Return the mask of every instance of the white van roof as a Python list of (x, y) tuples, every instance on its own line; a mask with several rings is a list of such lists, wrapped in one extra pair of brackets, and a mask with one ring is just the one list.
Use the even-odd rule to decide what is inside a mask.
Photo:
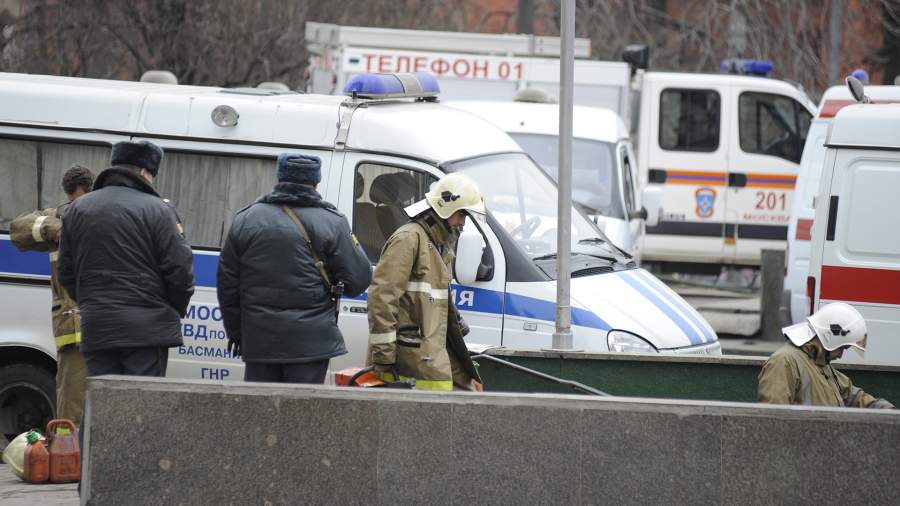
[[(833, 118), (841, 108), (858, 103), (853, 98), (847, 86), (845, 85), (829, 87), (821, 98), (817, 112), (817, 118)], [(876, 102), (893, 103), (891, 102), (900, 101), (900, 86), (884, 85), (866, 85), (864, 88), (866, 95)]]
[[(507, 101), (453, 101), (446, 104), (480, 116), (510, 133), (528, 133), (558, 136), (559, 118), (559, 104), (550, 104)], [(584, 106), (574, 106), (573, 119), (573, 137), (614, 143), (629, 136), (625, 123), (618, 114), (608, 109)]]
[(843, 108), (837, 113), (831, 127), (826, 145), (831, 146), (867, 148), (900, 148), (900, 138), (896, 135), (900, 127), (900, 104), (858, 104)]
[[(265, 89), (247, 88), (227, 89), (223, 88), (18, 74), (0, 73), (0, 122), (74, 130), (94, 130), (148, 136), (172, 136), (201, 140), (243, 142), (333, 148), (345, 97), (281, 92)], [(442, 105), (398, 100), (394, 102), (367, 102), (354, 113), (346, 148), (392, 153), (438, 163), (496, 152), (521, 151), (518, 145), (499, 129), (480, 118)], [(212, 109), (224, 104), (235, 109), (239, 116), (237, 126), (225, 128), (215, 125), (211, 119)]]

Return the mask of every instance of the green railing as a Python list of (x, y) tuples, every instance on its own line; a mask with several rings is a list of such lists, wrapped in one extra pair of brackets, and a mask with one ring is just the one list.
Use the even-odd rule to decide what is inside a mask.
[[(749, 402), (756, 402), (757, 375), (766, 357), (727, 356), (715, 357), (681, 356), (653, 356), (618, 354), (591, 354), (497, 349), (488, 351), (489, 355), (559, 378), (579, 383), (618, 396)], [(581, 393), (569, 386), (560, 385), (487, 360), (477, 360), (487, 391), (559, 393)], [(900, 367), (844, 364), (837, 366), (858, 386), (875, 396), (883, 397), (900, 407)]]

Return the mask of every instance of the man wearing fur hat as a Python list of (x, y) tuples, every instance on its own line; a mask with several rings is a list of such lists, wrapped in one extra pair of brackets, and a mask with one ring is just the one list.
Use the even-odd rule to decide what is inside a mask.
[(316, 188), (321, 179), (321, 164), (319, 158), (295, 153), (283, 153), (278, 157), (276, 172), (278, 182), (273, 190), (236, 214), (221, 253), (217, 277), (218, 298), (231, 354), (242, 356), (245, 366), (245, 381), (301, 383), (324, 383), (330, 358), (348, 353), (337, 323), (337, 311), (341, 295), (355, 296), (365, 292), (371, 278), (371, 267), (367, 257), (352, 233), (345, 217), (331, 204), (323, 200)]
[(123, 141), (112, 146), (111, 167), (97, 175), (93, 191), (74, 202), (65, 217), (60, 247), (60, 282), (79, 305), (81, 311), (82, 337), (81, 347), (89, 376), (111, 374), (165, 376), (169, 348), (182, 344), (180, 317), (184, 316), (194, 289), (191, 247), (183, 235), (183, 230), (173, 207), (158, 196), (152, 185), (159, 171), (163, 150), (148, 141)]

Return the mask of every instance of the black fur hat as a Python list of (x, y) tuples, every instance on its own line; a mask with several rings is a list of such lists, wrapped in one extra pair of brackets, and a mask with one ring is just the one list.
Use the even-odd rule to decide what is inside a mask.
[(321, 181), (321, 162), (319, 158), (315, 156), (304, 155), (299, 153), (283, 153), (278, 156), (276, 170), (276, 177), (279, 182), (288, 182), (315, 186)]
[(154, 144), (143, 140), (138, 142), (128, 141), (123, 141), (115, 143), (112, 148), (111, 165), (130, 165), (148, 170), (155, 176), (157, 175), (163, 155), (163, 150)]

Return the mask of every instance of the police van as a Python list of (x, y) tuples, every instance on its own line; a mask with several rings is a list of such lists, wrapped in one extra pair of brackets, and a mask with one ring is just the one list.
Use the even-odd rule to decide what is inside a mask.
[[(786, 272), (784, 284), (786, 299), (790, 301), (791, 320), (798, 323), (811, 314), (811, 294), (806, 284), (809, 272), (810, 246), (815, 212), (814, 201), (822, 172), (826, 149), (825, 143), (829, 127), (838, 111), (845, 107), (856, 103), (846, 86), (835, 86), (828, 89), (821, 98), (817, 113), (811, 124), (803, 152), (797, 177), (788, 230), (788, 244), (786, 252)], [(865, 86), (865, 93), (876, 103), (891, 103), (900, 101), (900, 86)]]
[(900, 200), (897, 196), (900, 180), (900, 105), (896, 104), (859, 104), (841, 109), (835, 116), (826, 141), (826, 150), (815, 203), (814, 223), (810, 245), (810, 265), (808, 282), (813, 312), (829, 302), (840, 301), (853, 305), (866, 320), (868, 332), (867, 345), (863, 360), (869, 363), (900, 365), (900, 226)]
[[(660, 213), (661, 191), (657, 188), (638, 189), (637, 166), (631, 140), (624, 122), (614, 111), (596, 107), (574, 106), (573, 117), (572, 174), (573, 201), (604, 233), (611, 242), (640, 262), (645, 222), (649, 226), (656, 226)], [(559, 149), (559, 109), (557, 104), (514, 101), (505, 102), (483, 101), (447, 102), (451, 106), (479, 115), (503, 129), (556, 181), (558, 177)], [(529, 100), (547, 100), (534, 90), (525, 90), (528, 94), (521, 94)]]
[[(184, 346), (170, 349), (169, 376), (221, 380), (241, 380), (243, 363), (229, 356), (215, 290), (218, 255), (234, 213), (270, 190), (275, 181), (275, 156), (284, 151), (297, 151), (321, 157), (323, 177), (318, 191), (342, 210), (374, 265), (389, 234), (406, 220), (403, 208), (423, 198), (430, 184), (448, 172), (462, 171), (476, 180), (485, 194), (489, 213), (485, 224), (470, 223), (467, 228), (478, 235), (477, 251), (458, 255), (469, 263), (454, 265), (457, 273), (469, 273), (466, 283), (454, 283), (452, 297), (471, 327), (470, 342), (521, 348), (550, 347), (555, 317), (557, 187), (504, 131), (471, 114), (436, 103), (438, 87), (432, 76), (361, 75), (347, 84), (348, 97), (316, 95), (252, 88), (229, 89), (0, 73), (0, 178), (0, 230), (7, 230), (15, 215), (62, 202), (60, 174), (74, 162), (99, 171), (108, 166), (111, 143), (127, 139), (150, 140), (167, 152), (154, 186), (177, 206), (194, 253), (196, 291), (183, 324)], [(720, 343), (707, 322), (677, 295), (611, 245), (583, 214), (572, 212), (572, 315), (575, 346), (583, 350), (676, 354), (720, 354)], [(0, 237), (0, 380), (0, 412), (4, 413), (4, 434), (14, 433), (10, 425), (51, 404), (55, 350), (50, 325), (49, 265), (46, 254), (17, 252), (4, 231)], [(331, 362), (334, 369), (363, 364), (368, 335), (366, 300), (364, 296), (340, 302), (340, 325), (350, 353)]]

